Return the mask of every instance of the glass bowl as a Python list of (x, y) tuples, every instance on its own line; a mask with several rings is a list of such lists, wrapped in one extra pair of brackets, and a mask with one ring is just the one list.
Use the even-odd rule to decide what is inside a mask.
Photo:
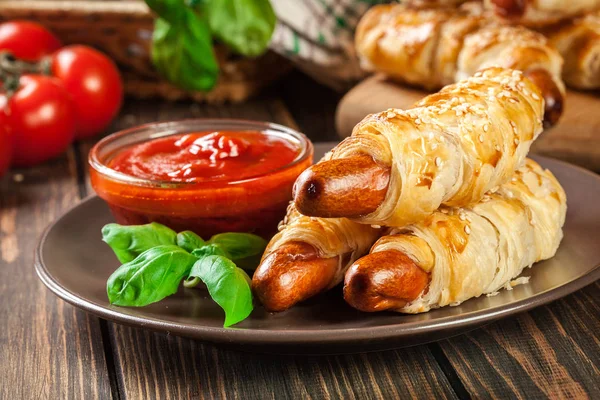
[[(229, 119), (198, 119), (147, 124), (115, 133), (99, 141), (89, 153), (90, 176), (92, 185), (97, 194), (107, 202), (117, 222), (128, 225), (158, 222), (168, 226), (177, 231), (192, 230), (204, 238), (223, 232), (252, 232), (267, 238), (274, 233), (279, 222), (284, 216), (291, 197), (293, 184), (300, 173), (312, 164), (313, 146), (306, 136), (292, 129), (272, 123)], [(199, 182), (176, 182), (145, 179), (128, 175), (108, 167), (113, 157), (125, 148), (157, 138), (188, 133), (211, 131), (244, 131), (273, 136), (290, 143), (299, 149), (297, 156), (288, 164), (263, 174), (241, 179), (210, 179)]]

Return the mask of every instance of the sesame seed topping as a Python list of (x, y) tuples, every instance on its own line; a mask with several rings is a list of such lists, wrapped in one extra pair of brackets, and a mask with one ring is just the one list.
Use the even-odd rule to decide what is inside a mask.
[(514, 141), (515, 145), (518, 145), (520, 142), (518, 138), (515, 138)]
[(440, 167), (442, 165), (442, 161), (440, 157), (436, 157), (435, 159), (435, 163), (437, 167)]
[(536, 224), (534, 219), (532, 219), (529, 221), (532, 226), (536, 226), (534, 225)]
[(471, 232), (471, 230), (469, 226), (467, 225), (465, 225), (464, 230), (467, 235), (469, 235)]
[(498, 145), (496, 145), (495, 148), (495, 150), (500, 151), (501, 151), (501, 147)]
[(478, 138), (481, 143), (485, 142), (484, 141), (484, 137), (483, 135), (479, 135), (479, 138)]
[(388, 111), (387, 113), (387, 117), (389, 118), (393, 118), (397, 116), (396, 115), (394, 112)]
[(442, 208), (441, 211), (442, 213), (447, 214), (448, 214), (448, 209)]
[(483, 127), (484, 132), (488, 132), (489, 128), (489, 125), (487, 124), (486, 123)]
[(511, 180), (512, 182), (516, 182), (517, 180), (517, 178), (516, 177), (512, 177)]
[(510, 97), (509, 102), (514, 104), (518, 102), (513, 98), (511, 98)]
[(540, 98), (536, 93), (532, 93), (532, 97), (536, 100), (540, 100)]
[(460, 213), (459, 215), (459, 219), (463, 221), (467, 220), (466, 219), (466, 215), (464, 213)]
[(416, 119), (414, 120), (416, 121), (414, 121), (416, 125), (420, 125), (421, 124), (421, 120), (418, 118)]

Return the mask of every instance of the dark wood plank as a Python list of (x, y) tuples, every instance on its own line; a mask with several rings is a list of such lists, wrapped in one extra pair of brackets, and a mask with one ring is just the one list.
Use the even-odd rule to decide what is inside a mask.
[(409, 398), (435, 399), (456, 398), (442, 372), (426, 347), (419, 347), (395, 351), (355, 355), (322, 357), (314, 356), (281, 356), (259, 355), (224, 349), (186, 339), (118, 325), (114, 325), (113, 330), (119, 355), (123, 385), (127, 398), (200, 398), (204, 399), (227, 398), (254, 399), (312, 399), (333, 398), (356, 399)]
[[(120, 392), (126, 398), (227, 398), (361, 398), (403, 397), (420, 398), (454, 398), (455, 394), (445, 376), (427, 347), (375, 354), (332, 357), (280, 357), (242, 353), (199, 343), (186, 339), (108, 323)], [(245, 104), (216, 107), (182, 103), (140, 102), (129, 101), (112, 131), (152, 121), (199, 117), (227, 117), (266, 120), (295, 127), (295, 123), (281, 101), (272, 92)], [(84, 161), (93, 142), (80, 143), (80, 160)], [(92, 193), (87, 185), (84, 189)]]
[(19, 399), (42, 398), (58, 399), (75, 398), (110, 398), (111, 394), (98, 319), (72, 307), (51, 294), (38, 279), (33, 268), (33, 254), (38, 238), (47, 225), (63, 211), (79, 201), (73, 153), (68, 156), (29, 170), (14, 171), (0, 180), (0, 315), (2, 319), (0, 334), (0, 399)]
[(505, 319), (468, 334), (441, 342), (441, 346), (472, 398), (600, 398), (600, 281), (584, 289), (563, 299), (512, 318)]

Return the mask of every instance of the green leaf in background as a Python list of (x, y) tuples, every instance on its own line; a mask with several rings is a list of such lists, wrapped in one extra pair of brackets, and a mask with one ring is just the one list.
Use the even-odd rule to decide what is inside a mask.
[(195, 233), (191, 231), (183, 231), (179, 233), (178, 232), (176, 241), (178, 246), (191, 253), (196, 249), (200, 248), (206, 245), (206, 243), (200, 236)]
[(152, 223), (144, 225), (126, 226), (113, 223), (104, 226), (102, 230), (102, 240), (110, 246), (121, 263), (128, 263), (147, 250), (160, 245), (172, 245), (176, 244), (176, 233), (166, 226), (156, 223)]
[(239, 268), (230, 260), (225, 257), (217, 255), (213, 255), (198, 260), (193, 266), (189, 274), (188, 280), (191, 278), (199, 278), (206, 285), (210, 295), (215, 302), (225, 311), (225, 316), (224, 328), (237, 323), (247, 318), (253, 309), (251, 288), (250, 287), (250, 278), (243, 270)]
[(200, 7), (206, 11), (211, 31), (215, 37), (223, 42), (233, 50), (240, 54), (253, 57), (259, 55), (265, 51), (269, 43), (276, 24), (276, 17), (269, 0), (210, 0)]
[(212, 39), (207, 21), (189, 8), (184, 8), (179, 21), (171, 22), (159, 17), (155, 22), (155, 27), (153, 35), (152, 54), (153, 63), (158, 71), (167, 79), (176, 85), (188, 90), (207, 91), (213, 88), (217, 81), (219, 69), (212, 47)]
[(210, 244), (216, 244), (226, 251), (230, 259), (235, 260), (262, 254), (266, 248), (267, 242), (259, 236), (246, 233), (235, 233), (231, 232), (214, 235), (208, 242)]
[(152, 10), (163, 19), (168, 21), (174, 24), (181, 22), (183, 19), (183, 15), (186, 11), (186, 6), (183, 0), (145, 0), (146, 3), (151, 10)]
[(144, 306), (161, 300), (166, 297), (175, 293), (181, 281), (189, 272), (198, 259), (176, 245), (163, 245), (155, 247), (140, 254), (136, 259), (121, 266), (111, 275), (107, 282), (107, 294), (111, 304), (122, 306)]

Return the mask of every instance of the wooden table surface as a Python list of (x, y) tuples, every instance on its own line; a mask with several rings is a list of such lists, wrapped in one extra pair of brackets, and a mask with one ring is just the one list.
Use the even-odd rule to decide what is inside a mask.
[[(451, 339), (418, 347), (368, 354), (333, 356), (274, 356), (242, 353), (170, 335), (122, 326), (87, 314), (56, 298), (38, 280), (33, 267), (33, 250), (40, 234), (59, 214), (92, 193), (87, 180), (86, 156), (92, 142), (76, 143), (64, 157), (32, 169), (13, 171), (0, 181), (0, 381), (0, 399), (81, 399), (224, 398), (257, 399), (341, 398), (345, 399), (406, 398), (600, 398), (600, 282), (553, 303)], [(208, 106), (185, 103), (170, 104), (162, 102), (128, 100), (112, 131), (152, 121), (197, 117), (230, 117), (267, 120), (301, 128), (313, 141), (335, 140), (333, 113), (339, 96), (296, 73), (283, 84), (242, 105)]]

